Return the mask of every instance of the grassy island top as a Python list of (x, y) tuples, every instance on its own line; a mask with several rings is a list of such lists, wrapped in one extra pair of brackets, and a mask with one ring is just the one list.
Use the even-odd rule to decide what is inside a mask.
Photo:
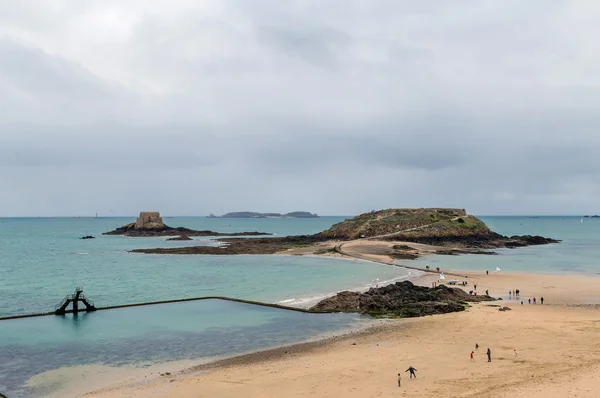
[(353, 218), (337, 223), (327, 230), (323, 231), (324, 236), (331, 239), (352, 239), (365, 238), (386, 235), (398, 235), (407, 237), (434, 236), (455, 236), (486, 235), (491, 233), (490, 229), (479, 219), (466, 213), (465, 209), (437, 208), (422, 208), (420, 209), (387, 209), (365, 213)]

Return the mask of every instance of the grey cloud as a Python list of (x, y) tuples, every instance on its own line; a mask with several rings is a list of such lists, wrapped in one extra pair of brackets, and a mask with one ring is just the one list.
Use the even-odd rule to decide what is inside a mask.
[(258, 38), (278, 50), (292, 56), (297, 57), (315, 66), (330, 67), (335, 66), (338, 61), (339, 54), (345, 51), (346, 46), (350, 45), (351, 40), (348, 34), (325, 26), (297, 25), (295, 26), (281, 26), (273, 25), (259, 26), (258, 31)]
[(597, 196), (600, 192), (600, 166), (594, 149), (599, 147), (600, 64), (591, 38), (600, 35), (598, 2), (527, 2), (433, 1), (429, 2), (337, 0), (327, 1), (218, 1), (158, 0), (154, 2), (109, 0), (45, 5), (26, 0), (13, 7), (0, 3), (0, 85), (0, 215), (59, 215), (113, 210), (119, 214), (131, 214), (142, 208), (154, 208), (170, 214), (207, 214), (246, 208), (261, 210), (300, 208), (327, 214), (350, 214), (387, 206), (460, 206), (476, 213), (597, 213)]

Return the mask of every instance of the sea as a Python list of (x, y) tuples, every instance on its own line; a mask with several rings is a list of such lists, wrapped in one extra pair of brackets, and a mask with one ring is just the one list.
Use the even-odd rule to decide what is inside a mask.
[[(210, 237), (198, 237), (191, 241), (168, 241), (164, 238), (134, 238), (101, 234), (133, 221), (135, 217), (99, 218), (0, 218), (0, 317), (50, 311), (79, 285), (98, 307), (206, 296), (223, 296), (303, 307), (307, 307), (341, 290), (364, 290), (370, 287), (418, 277), (421, 273), (401, 265), (440, 267), (445, 270), (486, 271), (498, 268), (510, 272), (556, 273), (598, 275), (600, 268), (597, 263), (600, 252), (600, 218), (515, 216), (511, 217), (481, 217), (492, 230), (505, 235), (540, 235), (563, 240), (560, 244), (514, 249), (497, 250), (498, 255), (429, 256), (391, 266), (354, 260), (308, 256), (260, 255), (223, 256), (191, 255), (151, 255), (128, 253), (131, 249), (218, 244)], [(70, 381), (63, 378), (41, 384), (31, 381), (58, 369), (99, 365), (112, 367), (147, 366), (173, 361), (201, 361), (291, 344), (343, 332), (368, 323), (370, 319), (354, 314), (309, 314), (219, 300), (206, 300), (67, 315), (0, 321), (0, 392), (10, 397), (49, 396), (66, 387)], [(228, 233), (257, 230), (280, 236), (317, 233), (348, 217), (323, 217), (311, 219), (226, 219), (195, 217), (165, 217), (167, 225)], [(96, 239), (80, 240), (90, 234)]]

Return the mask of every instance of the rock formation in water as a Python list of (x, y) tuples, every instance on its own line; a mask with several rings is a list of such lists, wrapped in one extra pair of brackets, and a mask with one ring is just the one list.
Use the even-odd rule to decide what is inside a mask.
[(561, 242), (554, 239), (528, 235), (505, 237), (490, 230), (484, 222), (472, 215), (468, 215), (464, 209), (424, 208), (420, 209), (388, 209), (362, 214), (358, 216), (341, 222), (322, 232), (324, 236), (331, 239), (348, 240), (363, 238), (377, 238), (381, 240), (411, 242), (439, 246), (447, 246), (455, 248), (476, 248), (480, 249), (511, 248)]
[[(338, 243), (357, 239), (370, 238), (386, 241), (411, 242), (444, 247), (438, 253), (443, 254), (495, 254), (491, 252), (471, 249), (515, 248), (525, 246), (558, 243), (559, 240), (537, 236), (503, 236), (492, 231), (479, 219), (466, 213), (464, 209), (424, 208), (422, 209), (390, 209), (371, 212), (343, 221), (320, 233), (311, 235), (249, 239), (220, 239), (222, 246), (192, 246), (176, 248), (139, 249), (133, 251), (151, 254), (272, 254), (292, 248), (313, 245), (325, 242)], [(396, 250), (387, 254), (400, 259), (414, 259), (420, 255), (419, 251), (408, 246), (406, 250)], [(184, 235), (195, 235), (183, 232)]]
[(249, 232), (221, 233), (208, 230), (194, 230), (182, 227), (172, 227), (165, 225), (158, 212), (141, 212), (139, 216), (135, 222), (126, 225), (109, 232), (104, 233), (104, 235), (121, 235), (133, 237), (179, 236), (251, 236), (270, 235), (272, 234), (261, 232)]
[(345, 291), (321, 301), (310, 309), (314, 311), (337, 312), (346, 312), (366, 314), (374, 316), (399, 317), (414, 317), (463, 311), (469, 303), (496, 300), (488, 296), (478, 296), (470, 295), (458, 288), (450, 288), (443, 285), (433, 288), (417, 286), (407, 280), (378, 288), (372, 288), (364, 293)]

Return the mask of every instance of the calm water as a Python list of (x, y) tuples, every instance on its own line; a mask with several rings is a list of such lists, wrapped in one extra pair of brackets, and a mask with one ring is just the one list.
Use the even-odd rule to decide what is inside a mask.
[[(136, 248), (165, 247), (215, 244), (207, 237), (188, 242), (169, 242), (164, 238), (127, 238), (100, 234), (132, 221), (134, 218), (0, 219), (0, 316), (52, 310), (65, 294), (70, 294), (76, 285), (83, 285), (86, 294), (99, 306), (210, 295), (220, 295), (296, 305), (310, 303), (336, 291), (352, 288), (364, 288), (377, 283), (414, 277), (417, 272), (398, 267), (335, 259), (288, 256), (177, 256), (131, 254), (126, 251)], [(314, 316), (217, 301), (135, 308), (64, 317), (49, 317), (0, 322), (0, 392), (10, 391), (25, 396), (33, 392), (20, 389), (28, 378), (41, 372), (67, 365), (100, 364), (117, 365), (225, 355), (298, 341), (355, 324), (360, 320), (352, 315)], [(561, 244), (500, 251), (500, 256), (429, 256), (406, 264), (439, 266), (447, 270), (494, 270), (496, 266), (506, 271), (597, 274), (600, 270), (596, 260), (600, 257), (600, 219), (573, 217), (481, 217), (493, 230), (505, 235), (535, 234), (564, 240)], [(326, 217), (314, 219), (213, 219), (191, 217), (164, 219), (169, 225), (226, 232), (259, 231), (274, 233), (278, 236), (316, 233), (345, 218), (341, 217)], [(81, 235), (96, 235), (94, 240), (80, 240)]]
[[(3, 321), (0, 327), (0, 357), (2, 361), (0, 368), (0, 390), (12, 397), (19, 396), (45, 396), (54, 392), (42, 388), (30, 389), (24, 386), (29, 378), (42, 372), (66, 366), (86, 364), (107, 364), (113, 366), (212, 357), (246, 352), (263, 348), (285, 345), (355, 325), (363, 318), (352, 314), (307, 314), (217, 300), (170, 304), (114, 310), (85, 314)], [(60, 380), (57, 385), (53, 383), (53, 388), (61, 388)]]

